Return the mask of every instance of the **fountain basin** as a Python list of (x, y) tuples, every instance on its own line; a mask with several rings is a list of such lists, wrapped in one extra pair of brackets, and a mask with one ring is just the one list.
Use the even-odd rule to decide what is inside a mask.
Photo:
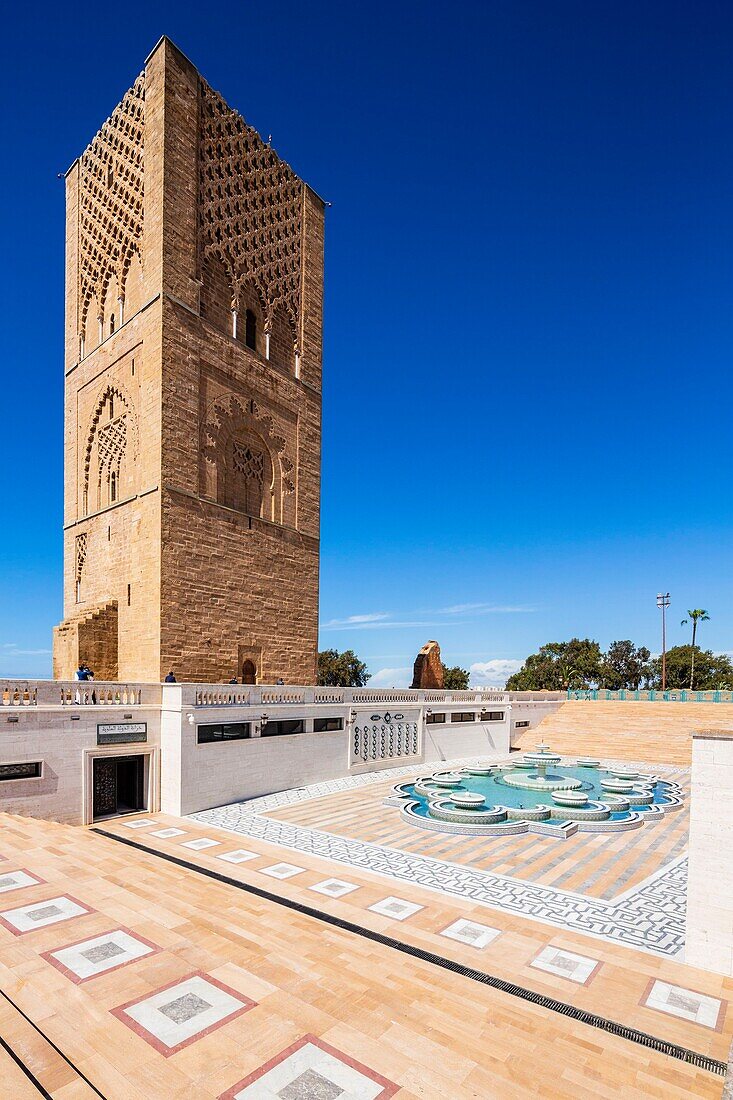
[(420, 778), (416, 780), (414, 784), (414, 791), (421, 796), (428, 798), (437, 796), (445, 793), (445, 788), (436, 786), (431, 779)]
[(430, 803), (428, 807), (428, 816), (437, 820), (449, 823), (462, 824), (493, 825), (507, 821), (507, 813), (505, 807), (497, 806), (487, 808), (469, 809), (453, 806), (451, 796), (446, 796)]
[(628, 798), (631, 806), (635, 806), (652, 805), (654, 802), (654, 795), (652, 790), (642, 789), (636, 789), (629, 793)]
[(447, 773), (438, 773), (433, 775), (431, 781), (436, 787), (443, 788), (451, 788), (460, 786), (464, 777), (457, 773), (445, 772)]
[(613, 777), (616, 779), (632, 781), (639, 778), (639, 773), (633, 770), (619, 769), (613, 768), (615, 769), (611, 769)]
[(451, 802), (460, 809), (478, 809), (483, 807), (486, 801), (484, 796), (474, 792), (468, 791), (455, 791), (450, 796)]
[(559, 774), (549, 773), (544, 774), (523, 772), (516, 773), (509, 771), (501, 774), (500, 779), (501, 784), (522, 789), (539, 791), (572, 790), (581, 788), (582, 784), (579, 779)]
[(629, 797), (616, 794), (604, 793), (603, 800), (612, 812), (621, 812), (630, 810), (630, 802)]
[(624, 794), (629, 793), (633, 790), (633, 783), (627, 780), (615, 779), (601, 779), (601, 790)]
[(605, 821), (610, 818), (611, 810), (605, 803), (588, 801), (585, 806), (563, 807), (554, 805), (551, 809), (551, 820), (590, 821)]
[(559, 764), (562, 758), (559, 754), (539, 752), (532, 752), (523, 754), (523, 762), (535, 767), (547, 766), (551, 764)]
[(551, 815), (551, 807), (544, 805), (539, 805), (531, 808), (521, 807), (505, 807), (507, 820), (545, 821), (550, 819)]
[(579, 767), (590, 768), (600, 768), (600, 761), (590, 758), (582, 757), (578, 757), (576, 762)]
[(553, 791), (551, 795), (553, 801), (559, 805), (568, 807), (580, 807), (585, 806), (588, 802), (588, 796), (585, 792), (576, 790), (570, 790), (566, 791)]

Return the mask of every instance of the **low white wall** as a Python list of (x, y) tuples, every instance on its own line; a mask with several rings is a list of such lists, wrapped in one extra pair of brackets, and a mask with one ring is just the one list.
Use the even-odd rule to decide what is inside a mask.
[(478, 756), (505, 755), (509, 752), (510, 728), (509, 724), (511, 712), (507, 707), (504, 721), (472, 724), (465, 723), (444, 725), (425, 724), (423, 730), (423, 758), (427, 763), (464, 757)]
[(161, 811), (185, 815), (201, 810), (282, 790), (348, 775), (348, 735), (346, 731), (311, 733), (197, 745), (195, 727), (186, 723), (182, 729), (180, 799), (176, 809), (162, 797)]
[(733, 732), (715, 730), (693, 734), (689, 852), (689, 869), (685, 960), (688, 964), (729, 976), (733, 975)]
[[(125, 716), (125, 708), (88, 705), (77, 707), (31, 707), (0, 711), (0, 765), (42, 761), (43, 769), (41, 779), (0, 780), (0, 811), (31, 817), (40, 817), (70, 824), (82, 824), (91, 820), (88, 804), (90, 793), (85, 782), (89, 754), (119, 756), (156, 749), (159, 743), (160, 707), (132, 706)], [(97, 724), (126, 724), (131, 721), (147, 723), (147, 742), (97, 746)], [(156, 809), (157, 779), (154, 775), (152, 808)]]
[[(455, 692), (234, 685), (85, 685), (30, 681), (21, 685), (0, 682), (0, 765), (43, 761), (41, 779), (0, 780), (0, 810), (77, 824), (91, 821), (92, 756), (150, 753), (147, 809), (180, 815), (293, 787), (345, 776), (411, 765), (430, 768), (447, 759), (508, 754), (513, 710), (508, 694), (489, 690)], [(97, 745), (98, 723), (124, 724), (130, 721), (147, 722), (147, 743)], [(250, 722), (252, 738), (197, 744), (198, 724)], [(307, 732), (298, 735), (260, 737), (262, 722), (302, 718)], [(314, 719), (340, 717), (343, 730), (313, 733)], [(502, 721), (481, 722), (478, 715), (486, 711), (502, 711)], [(456, 711), (475, 713), (475, 722), (450, 722)], [(426, 716), (444, 713), (447, 722), (426, 724)]]
[[(387, 748), (388, 738), (382, 735), (385, 707), (355, 710), (336, 704), (329, 706), (328, 714), (343, 718), (344, 730), (319, 733), (308, 732), (287, 736), (260, 737), (257, 725), (259, 711), (250, 706), (178, 708), (177, 700), (166, 689), (161, 734), (161, 810), (178, 816), (291, 788), (343, 777), (410, 765), (429, 768), (446, 759), (507, 755), (512, 708), (505, 704), (502, 722), (425, 724), (421, 708), (407, 708), (396, 715), (403, 725), (417, 725), (416, 751), (396, 753), (397, 737), (393, 737), (394, 754)], [(197, 727), (202, 724), (232, 723), (251, 721), (254, 735), (246, 739), (198, 744)], [(268, 720), (303, 718), (308, 730), (314, 717), (323, 716), (325, 708), (306, 704), (267, 707)], [(353, 751), (356, 727), (360, 728), (363, 746), (364, 728), (376, 727), (377, 756), (365, 760)], [(465, 703), (451, 709), (465, 709)], [(451, 707), (445, 712), (450, 719)]]
[[(513, 696), (511, 719), (511, 744), (514, 745), (521, 735), (529, 729), (536, 727), (546, 716), (555, 712), (565, 703), (564, 697), (537, 701), (524, 701)], [(527, 726), (517, 724), (529, 722)]]

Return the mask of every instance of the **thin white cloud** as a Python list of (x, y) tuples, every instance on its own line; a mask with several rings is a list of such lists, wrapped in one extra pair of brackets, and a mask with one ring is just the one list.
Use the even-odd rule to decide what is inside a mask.
[[(457, 618), (462, 623), (471, 622), (473, 617), (492, 614), (502, 614), (531, 613), (536, 609), (530, 606), (510, 605), (498, 605), (482, 602), (455, 604), (448, 607), (418, 611), (413, 613), (416, 617), (396, 620), (392, 618), (392, 614), (384, 612), (352, 615), (345, 618), (335, 618), (319, 625), (322, 631), (362, 630), (387, 628), (416, 628), (431, 629), (458, 625)], [(434, 616), (445, 616), (435, 621)]]
[(518, 605), (496, 605), (489, 603), (479, 602), (454, 605), (436, 610), (438, 614), (452, 615), (472, 613), (483, 614), (500, 614), (531, 613), (535, 610), (533, 607)]
[(31, 656), (48, 655), (52, 652), (49, 648), (29, 649), (23, 649), (18, 647), (17, 643), (5, 643), (0, 647), (3, 651), (3, 657), (10, 658), (17, 656)]
[(354, 622), (347, 620), (336, 620), (320, 625), (321, 631), (367, 630), (374, 629), (405, 628), (416, 627), (431, 628), (442, 624), (420, 621), (407, 621), (383, 620), (378, 620)]
[(343, 619), (334, 619), (320, 625), (320, 629), (329, 629), (348, 628), (352, 626), (362, 626), (366, 624), (378, 623), (389, 618), (389, 613), (380, 612), (378, 613), (373, 613), (353, 615)]
[(400, 668), (383, 668), (369, 678), (368, 687), (395, 688), (404, 688), (409, 687), (412, 681), (412, 676), (413, 670), (409, 667), (404, 667)]
[(471, 685), (475, 687), (480, 686), (491, 686), (504, 687), (507, 679), (522, 667), (524, 661), (517, 659), (493, 659), (471, 664), (469, 669)]

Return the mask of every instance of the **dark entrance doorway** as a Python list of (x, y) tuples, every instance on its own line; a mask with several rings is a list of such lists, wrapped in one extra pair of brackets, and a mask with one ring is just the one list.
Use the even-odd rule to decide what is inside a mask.
[(93, 760), (93, 819), (104, 817), (138, 811), (145, 809), (144, 786), (144, 757), (140, 755), (115, 758), (97, 758)]
[(256, 684), (256, 668), (254, 662), (249, 659), (243, 661), (242, 670), (242, 683), (252, 685)]

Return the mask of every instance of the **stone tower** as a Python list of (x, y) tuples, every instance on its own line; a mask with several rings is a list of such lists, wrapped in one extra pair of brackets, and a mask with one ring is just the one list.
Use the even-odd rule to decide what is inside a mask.
[(163, 37), (147, 60), (144, 70), (67, 175), (65, 374), (64, 620), (54, 632), (54, 677), (67, 679), (84, 659), (100, 679), (159, 680), (171, 669), (179, 680), (314, 683), (317, 643), (324, 203), (203, 79), (171, 42)]

